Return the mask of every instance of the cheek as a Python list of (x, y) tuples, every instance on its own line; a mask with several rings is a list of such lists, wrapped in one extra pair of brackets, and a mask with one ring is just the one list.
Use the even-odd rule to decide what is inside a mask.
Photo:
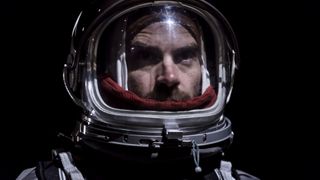
[(132, 91), (138, 95), (143, 97), (147, 95), (153, 88), (153, 81), (151, 76), (149, 72), (141, 71), (137, 70), (139, 71), (135, 71), (129, 72), (128, 77), (128, 86), (130, 91)]
[(197, 70), (195, 71), (190, 71), (187, 73), (185, 73), (185, 75), (183, 79), (185, 90), (189, 92), (190, 94), (197, 95), (199, 94), (201, 83), (201, 72)]
[(192, 89), (196, 88), (194, 87), (198, 87), (200, 86), (201, 78), (201, 73), (198, 71), (194, 72), (190, 75), (191, 82), (190, 84)]

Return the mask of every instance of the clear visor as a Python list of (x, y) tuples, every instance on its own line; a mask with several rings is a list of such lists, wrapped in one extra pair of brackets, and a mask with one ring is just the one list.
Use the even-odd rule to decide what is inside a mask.
[(170, 111), (200, 109), (209, 108), (215, 104), (219, 90), (219, 79), (221, 82), (221, 73), (219, 68), (224, 51), (225, 42), (221, 38), (223, 34), (220, 29), (218, 22), (214, 19), (208, 19), (195, 11), (183, 9), (171, 6), (150, 7), (140, 8), (134, 11), (123, 14), (114, 19), (102, 23), (96, 34), (97, 43), (96, 50), (96, 66), (99, 91), (103, 102), (107, 105), (113, 108), (136, 110), (145, 110)]

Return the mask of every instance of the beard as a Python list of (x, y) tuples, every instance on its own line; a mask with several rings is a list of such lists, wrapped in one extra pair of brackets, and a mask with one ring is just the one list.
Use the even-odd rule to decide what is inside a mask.
[(172, 100), (176, 101), (187, 100), (197, 96), (200, 95), (200, 86), (196, 86), (192, 91), (193, 92), (189, 93), (183, 91), (179, 89), (178, 88), (177, 86), (169, 87), (167, 85), (163, 84), (159, 84), (154, 87), (153, 91), (152, 91), (145, 96), (144, 98), (152, 99), (160, 101)]

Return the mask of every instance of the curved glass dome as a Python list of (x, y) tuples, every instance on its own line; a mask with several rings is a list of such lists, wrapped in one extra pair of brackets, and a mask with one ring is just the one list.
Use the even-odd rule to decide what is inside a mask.
[[(86, 109), (85, 122), (95, 127), (89, 130), (96, 134), (113, 133), (155, 136), (162, 136), (164, 127), (173, 127), (192, 139), (192, 135), (203, 131), (212, 132), (223, 127), (230, 126), (223, 117), (223, 109), (228, 100), (231, 91), (236, 60), (237, 46), (232, 30), (228, 23), (218, 10), (204, 1), (183, 1), (179, 2), (171, 1), (118, 1), (103, 8), (97, 8), (89, 24), (85, 12), (81, 14), (75, 26), (73, 50), (75, 58), (73, 63), (77, 72), (69, 73), (81, 82), (81, 97), (78, 102)], [(89, 129), (86, 125), (81, 130), (84, 135)], [(231, 131), (229, 129), (225, 137), (230, 135)], [(223, 136), (217, 136), (218, 140)]]

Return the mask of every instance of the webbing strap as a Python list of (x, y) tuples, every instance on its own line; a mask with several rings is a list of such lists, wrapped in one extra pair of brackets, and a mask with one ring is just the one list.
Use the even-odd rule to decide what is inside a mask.
[(222, 160), (220, 164), (220, 169), (215, 169), (215, 172), (218, 177), (219, 180), (234, 180), (236, 179), (232, 177), (232, 166), (231, 162), (225, 161)]
[(72, 180), (84, 180), (84, 178), (79, 170), (73, 165), (71, 157), (65, 152), (61, 152), (63, 153), (59, 153), (59, 155), (64, 171), (68, 177)]

